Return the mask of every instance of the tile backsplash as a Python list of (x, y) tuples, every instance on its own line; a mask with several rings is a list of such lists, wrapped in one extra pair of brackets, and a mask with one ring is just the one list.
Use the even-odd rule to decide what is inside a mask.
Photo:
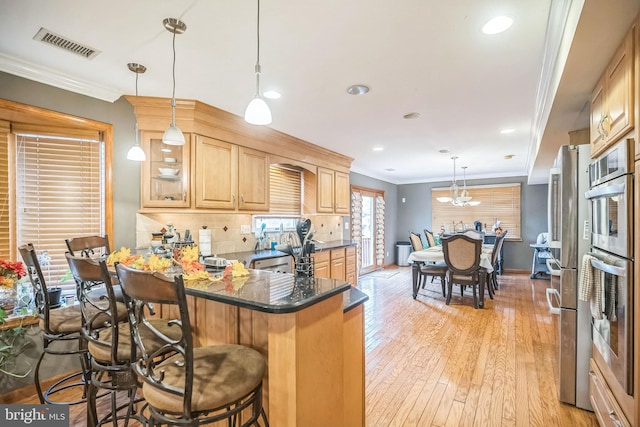
[[(136, 248), (140, 249), (149, 248), (151, 239), (151, 233), (160, 231), (163, 227), (167, 229), (167, 224), (172, 223), (181, 236), (185, 235), (185, 230), (189, 230), (195, 242), (198, 243), (198, 230), (205, 226), (212, 231), (211, 239), (212, 253), (217, 254), (250, 251), (254, 250), (257, 240), (255, 234), (241, 234), (241, 225), (252, 225), (252, 214), (207, 213), (172, 213), (136, 213)], [(336, 215), (308, 215), (316, 231), (314, 239), (321, 241), (328, 241), (349, 239), (348, 231), (345, 231), (343, 222), (346, 218)], [(267, 242), (272, 236), (277, 240), (280, 236), (267, 233)]]

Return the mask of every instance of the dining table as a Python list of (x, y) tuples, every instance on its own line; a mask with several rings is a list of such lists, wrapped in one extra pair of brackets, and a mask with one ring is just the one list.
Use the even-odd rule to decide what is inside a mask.
[[(419, 287), (419, 277), (420, 265), (423, 263), (441, 263), (445, 262), (442, 245), (437, 245), (413, 252), (408, 256), (408, 261), (412, 266), (413, 299), (416, 299)], [(480, 284), (479, 307), (484, 307), (484, 293), (487, 275), (493, 272), (493, 267), (491, 261), (491, 257), (494, 246), (493, 244), (486, 245), (483, 243), (480, 257), (481, 277)]]

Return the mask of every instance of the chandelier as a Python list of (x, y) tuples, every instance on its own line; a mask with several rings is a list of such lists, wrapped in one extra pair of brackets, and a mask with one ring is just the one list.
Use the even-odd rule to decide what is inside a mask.
[(437, 200), (443, 203), (451, 203), (452, 205), (460, 207), (465, 206), (476, 206), (481, 203), (478, 201), (472, 201), (472, 198), (467, 190), (466, 183), (466, 166), (462, 167), (464, 176), (462, 189), (458, 186), (456, 178), (456, 162), (457, 156), (450, 157), (454, 163), (454, 168), (452, 184), (449, 189), (450, 195), (447, 197), (438, 197)]

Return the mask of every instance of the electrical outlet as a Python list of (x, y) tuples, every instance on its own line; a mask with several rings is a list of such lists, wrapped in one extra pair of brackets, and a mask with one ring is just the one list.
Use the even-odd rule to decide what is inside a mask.
[(251, 226), (249, 225), (241, 225), (241, 228), (240, 233), (244, 235), (249, 234), (251, 234)]

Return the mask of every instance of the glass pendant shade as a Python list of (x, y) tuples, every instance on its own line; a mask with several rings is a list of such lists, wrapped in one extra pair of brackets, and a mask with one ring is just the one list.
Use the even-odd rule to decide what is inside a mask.
[(182, 132), (175, 124), (171, 124), (165, 131), (162, 138), (163, 143), (170, 145), (185, 145), (185, 138)]
[(455, 206), (460, 207), (469, 205), (470, 206), (476, 206), (481, 203), (478, 201), (472, 201), (472, 198), (469, 194), (466, 187), (466, 166), (462, 168), (464, 173), (464, 177), (462, 190), (461, 192), (456, 180), (455, 169), (455, 162), (458, 157), (454, 156), (450, 158), (454, 161), (454, 170), (452, 183), (449, 189), (450, 193), (450, 197), (437, 197), (436, 200), (442, 203), (450, 203)]
[(127, 154), (127, 159), (130, 160), (142, 162), (146, 160), (146, 156), (144, 152), (140, 146), (138, 145), (133, 145), (129, 150)]
[(247, 107), (245, 111), (244, 117), (245, 121), (251, 124), (260, 125), (269, 125), (272, 121), (272, 117), (271, 112), (265, 100), (260, 97), (256, 95), (252, 100)]

